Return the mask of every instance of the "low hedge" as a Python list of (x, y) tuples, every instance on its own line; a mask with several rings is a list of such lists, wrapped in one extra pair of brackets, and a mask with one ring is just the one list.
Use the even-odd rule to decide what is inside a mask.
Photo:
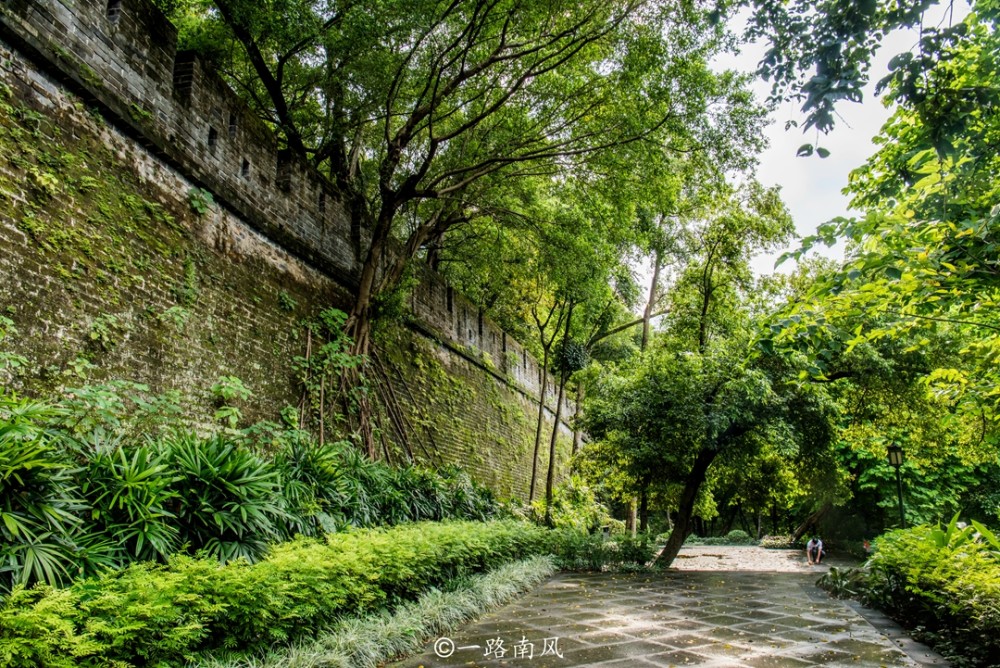
[(162, 565), (143, 563), (97, 578), (83, 580), (64, 590), (41, 585), (31, 590), (16, 588), (0, 606), (0, 665), (16, 668), (123, 668), (127, 666), (180, 667), (203, 651), (224, 648), (252, 651), (309, 635), (342, 617), (394, 606), (452, 578), (490, 569), (510, 561), (547, 552), (548, 531), (525, 523), (505, 521), (426, 523), (334, 534), (324, 540), (300, 539), (275, 546), (266, 558), (253, 565), (241, 560), (223, 565), (213, 559), (179, 556)]
[(954, 522), (948, 528), (925, 526), (891, 532), (876, 541), (875, 552), (869, 560), (862, 595), (867, 602), (881, 608), (909, 627), (919, 631), (922, 639), (950, 658), (956, 666), (1000, 666), (1000, 545), (985, 527), (960, 529)]

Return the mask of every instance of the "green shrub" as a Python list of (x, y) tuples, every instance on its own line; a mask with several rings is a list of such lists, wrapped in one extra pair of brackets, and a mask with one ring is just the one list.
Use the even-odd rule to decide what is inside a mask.
[(28, 584), (39, 581), (54, 584), (65, 582), (75, 575), (79, 567), (77, 558), (80, 521), (77, 513), (83, 506), (79, 488), (74, 479), (74, 467), (71, 461), (53, 445), (53, 436), (42, 425), (56, 413), (50, 406), (0, 395), (0, 535), (0, 591), (7, 591), (15, 584)]
[(751, 545), (755, 545), (756, 541), (745, 531), (736, 529), (731, 531), (724, 536), (716, 536), (700, 537), (693, 534), (689, 535), (684, 541), (684, 545), (695, 546), (719, 546), (734, 545), (738, 546)]
[(783, 535), (779, 536), (765, 535), (758, 543), (760, 547), (771, 549), (786, 549), (794, 547), (791, 535)]
[(357, 615), (416, 598), (420, 593), (454, 579), (547, 551), (548, 531), (523, 522), (481, 522), (424, 523), (330, 535), (326, 541), (303, 538), (276, 546), (265, 558), (253, 565), (241, 559), (223, 565), (215, 559), (177, 556), (164, 565), (144, 563), (75, 584), (69, 589), (16, 590), (0, 607), (0, 625), (14, 630), (0, 647), (28, 656), (19, 665), (44, 668), (74, 665), (87, 668), (121, 662), (126, 665), (180, 666), (200, 652), (223, 649), (253, 651), (299, 639), (331, 625), (345, 615)]
[[(551, 557), (540, 556), (502, 566), (487, 573), (456, 581), (456, 586), (443, 591), (434, 589), (422, 595), (418, 600), (404, 604), (391, 613), (386, 611), (365, 617), (343, 619), (314, 639), (287, 647), (269, 651), (250, 664), (259, 668), (275, 668), (291, 666), (349, 666), (359, 668), (375, 668), (401, 656), (418, 650), (432, 637), (448, 633), (459, 625), (506, 603), (551, 575), (554, 569)], [(242, 655), (219, 652), (219, 656), (211, 658), (197, 664), (206, 668), (244, 668), (249, 664)]]
[(171, 489), (176, 491), (176, 502), (173, 510), (180, 541), (193, 550), (202, 550), (222, 561), (244, 558), (253, 563), (265, 553), (268, 543), (284, 538), (282, 529), (289, 518), (281, 489), (279, 472), (275, 466), (223, 435), (218, 435), (203, 439), (189, 433), (176, 435), (161, 442), (160, 451), (164, 462), (175, 474)]
[(736, 529), (726, 534), (725, 539), (729, 545), (752, 545), (757, 542), (746, 532), (742, 530)]
[(863, 597), (911, 627), (924, 629), (924, 637), (960, 666), (1000, 666), (1000, 546), (991, 532), (983, 526), (961, 528), (955, 519), (946, 527), (925, 526), (892, 532), (876, 540), (874, 553), (867, 563), (868, 574), (864, 587)]
[(556, 558), (558, 567), (563, 570), (584, 571), (600, 571), (609, 568), (635, 568), (642, 567), (653, 559), (656, 551), (655, 541), (652, 536), (639, 534), (635, 537), (624, 535), (605, 540), (600, 532), (589, 534), (579, 532), (572, 529), (554, 530), (550, 537), (550, 551)]
[[(624, 523), (613, 521), (605, 506), (597, 501), (596, 496), (583, 478), (574, 474), (568, 480), (554, 488), (552, 505), (550, 510), (551, 526), (557, 529), (568, 529), (581, 533), (588, 533), (596, 531), (605, 526), (624, 529)], [(515, 513), (520, 516), (540, 524), (545, 523), (546, 509), (544, 499), (539, 499)]]
[(179, 534), (173, 514), (166, 507), (179, 496), (178, 490), (172, 488), (177, 479), (161, 456), (148, 447), (128, 448), (120, 444), (98, 447), (93, 450), (82, 473), (81, 490), (89, 506), (90, 530), (115, 539), (110, 557), (118, 568), (135, 560), (151, 560), (162, 561), (179, 548)]

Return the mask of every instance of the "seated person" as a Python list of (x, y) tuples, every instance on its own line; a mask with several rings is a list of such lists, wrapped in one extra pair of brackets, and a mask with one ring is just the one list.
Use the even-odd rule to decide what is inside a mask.
[(825, 553), (823, 549), (823, 543), (819, 536), (813, 536), (807, 544), (806, 547), (808, 565), (820, 564)]

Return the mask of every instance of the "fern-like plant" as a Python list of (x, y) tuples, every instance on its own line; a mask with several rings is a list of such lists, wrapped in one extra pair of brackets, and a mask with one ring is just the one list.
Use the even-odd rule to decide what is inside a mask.
[(73, 464), (52, 445), (53, 436), (42, 426), (52, 418), (53, 407), (0, 394), (0, 590), (8, 590), (15, 584), (28, 584), (39, 581), (57, 585), (68, 580), (78, 571), (76, 539), (79, 533), (79, 519), (76, 514), (82, 507), (79, 491), (73, 480)]
[(206, 439), (189, 433), (176, 435), (161, 442), (159, 446), (163, 461), (176, 476), (170, 488), (177, 494), (168, 509), (175, 515), (180, 541), (194, 551), (202, 550), (223, 562), (242, 558), (254, 563), (264, 555), (268, 543), (285, 537), (283, 529), (290, 518), (282, 494), (279, 471), (273, 465), (224, 435), (216, 435)]

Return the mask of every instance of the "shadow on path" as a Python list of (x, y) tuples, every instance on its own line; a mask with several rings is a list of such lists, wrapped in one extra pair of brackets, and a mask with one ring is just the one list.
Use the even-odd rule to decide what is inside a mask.
[(621, 574), (560, 574), (518, 601), (429, 644), (424, 653), (397, 664), (397, 668), (465, 667), (558, 668), (573, 666), (632, 667), (708, 666), (722, 668), (762, 668), (828, 666), (859, 668), (948, 666), (941, 658), (905, 637), (887, 618), (849, 603), (832, 598), (813, 584), (818, 573), (674, 570), (661, 573)]

